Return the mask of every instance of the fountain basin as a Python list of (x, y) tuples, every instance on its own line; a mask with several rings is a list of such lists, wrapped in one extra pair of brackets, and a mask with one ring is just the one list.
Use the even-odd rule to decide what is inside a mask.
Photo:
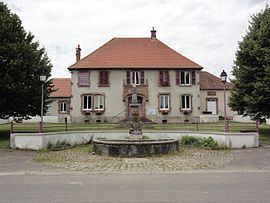
[(178, 150), (179, 145), (178, 144), (178, 140), (176, 139), (160, 139), (156, 140), (152, 139), (119, 139), (115, 140), (99, 139), (95, 139), (93, 140), (94, 146), (94, 150), (96, 154), (103, 155), (115, 156), (130, 157), (142, 157), (154, 155), (158, 155), (165, 154)]

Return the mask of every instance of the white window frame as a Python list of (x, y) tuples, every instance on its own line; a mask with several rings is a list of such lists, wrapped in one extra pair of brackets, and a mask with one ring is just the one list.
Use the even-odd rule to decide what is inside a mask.
[[(94, 95), (94, 110), (104, 110), (105, 104), (104, 106), (105, 100), (105, 96), (103, 95)], [(102, 109), (101, 107), (102, 105)]]
[[(191, 95), (181, 95), (181, 110), (184, 111), (190, 111), (192, 107), (192, 100), (191, 102), (192, 98)], [(189, 108), (185, 107), (187, 106), (187, 100), (189, 100)], [(184, 103), (184, 108), (183, 106)], [(184, 100), (183, 98), (184, 96)]]
[[(180, 74), (180, 85), (191, 85), (191, 72), (189, 71), (181, 71)], [(182, 74), (184, 74), (184, 80), (182, 80)], [(187, 83), (187, 74), (188, 76), (189, 83)]]
[[(85, 112), (86, 111), (92, 110), (92, 105), (93, 101), (92, 103), (92, 97), (94, 96), (90, 95), (83, 95), (82, 108)], [(86, 106), (88, 107), (86, 109), (85, 106), (85, 96), (87, 98), (86, 102), (87, 102)], [(89, 96), (90, 98), (91, 103), (89, 107)]]
[[(162, 110), (169, 110), (170, 108), (170, 95), (166, 94), (160, 94), (159, 97), (159, 109)], [(168, 105), (166, 108), (166, 101), (167, 99), (167, 105)], [(164, 104), (165, 106), (163, 106)]]
[(62, 113), (67, 113), (67, 102), (63, 102), (65, 101), (61, 102), (60, 101), (59, 108), (59, 112)]
[(141, 85), (140, 84), (140, 71), (131, 71), (131, 84)]

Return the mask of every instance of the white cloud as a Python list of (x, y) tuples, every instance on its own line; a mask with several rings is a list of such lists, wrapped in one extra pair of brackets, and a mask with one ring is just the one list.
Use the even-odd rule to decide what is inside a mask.
[(198, 0), (153, 0), (155, 1), (143, 0), (130, 1), (124, 0), (94, 0), (90, 1), (80, 0), (41, 0), (37, 1), (33, 0), (4, 0), (12, 11), (19, 15), (23, 23), (25, 29), (32, 32), (41, 45), (45, 47), (49, 57), (54, 66), (52, 73), (52, 77), (70, 77), (66, 68), (75, 62), (75, 48), (77, 44), (81, 44), (83, 57), (88, 54), (109, 40), (114, 37), (146, 37), (150, 36), (150, 30), (154, 25), (157, 30), (157, 37), (167, 45), (203, 66), (206, 70), (218, 75), (224, 68), (229, 74), (232, 69), (235, 51), (241, 38), (245, 33), (251, 15), (258, 12), (265, 7), (266, 1), (260, 0), (218, 0), (220, 1), (206, 0), (202, 1)]

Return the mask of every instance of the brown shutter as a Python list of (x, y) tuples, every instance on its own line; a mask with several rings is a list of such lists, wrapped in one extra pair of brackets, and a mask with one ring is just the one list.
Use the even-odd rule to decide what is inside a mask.
[(130, 84), (130, 71), (127, 71), (126, 74), (126, 83), (129, 84)]
[(144, 84), (144, 71), (141, 71), (140, 74), (140, 84)]
[(196, 71), (191, 71), (192, 75), (192, 85), (196, 85)]
[(103, 84), (103, 72), (101, 71), (99, 71), (99, 85)]
[(165, 84), (168, 85), (169, 85), (170, 78), (169, 75), (169, 71), (165, 71)]
[(104, 73), (104, 83), (105, 85), (109, 85), (109, 73), (110, 72), (106, 71)]
[(163, 71), (160, 71), (159, 74), (159, 84), (162, 85), (163, 83)]
[(180, 85), (180, 77), (178, 69), (176, 72), (176, 85)]
[(90, 77), (89, 72), (84, 72), (86, 71), (82, 72), (79, 72), (79, 77), (78, 81), (79, 85), (86, 86), (90, 85)]

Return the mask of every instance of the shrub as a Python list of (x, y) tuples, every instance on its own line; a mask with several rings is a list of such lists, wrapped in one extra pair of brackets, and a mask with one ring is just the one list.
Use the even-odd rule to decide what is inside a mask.
[(190, 145), (199, 146), (199, 138), (198, 138), (191, 136), (183, 136), (181, 140), (181, 144), (184, 145)]
[(214, 149), (218, 149), (219, 147), (218, 143), (211, 137), (205, 138), (199, 138), (191, 136), (183, 136), (181, 140), (181, 144), (184, 145), (188, 145), (204, 147)]

